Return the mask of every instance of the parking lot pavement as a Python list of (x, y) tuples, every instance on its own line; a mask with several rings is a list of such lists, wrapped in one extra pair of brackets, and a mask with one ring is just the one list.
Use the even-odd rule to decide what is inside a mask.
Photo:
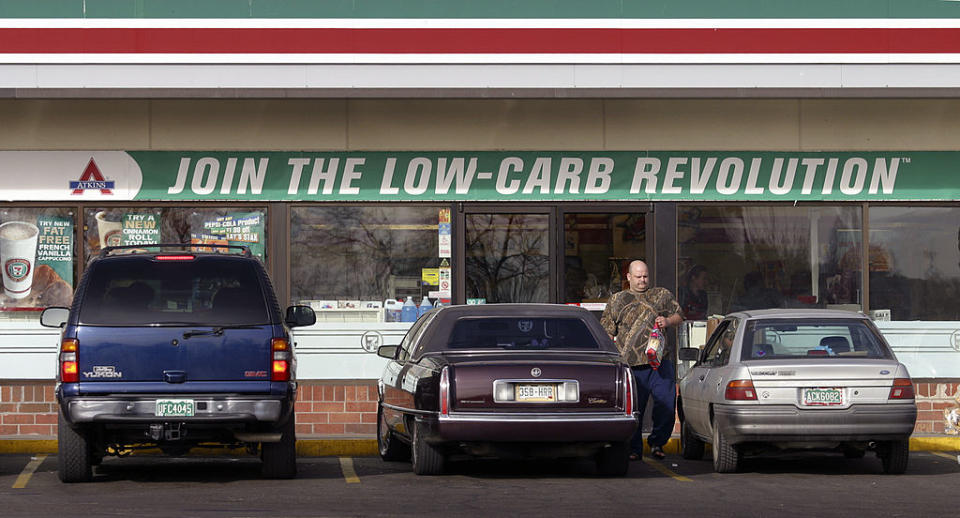
[(943, 516), (956, 513), (955, 489), (960, 486), (960, 468), (955, 453), (915, 452), (906, 475), (882, 475), (879, 461), (872, 455), (854, 461), (835, 455), (802, 453), (747, 459), (740, 474), (715, 474), (709, 461), (689, 461), (670, 455), (665, 461), (633, 462), (627, 478), (596, 478), (592, 463), (584, 461), (528, 461), (472, 460), (452, 463), (449, 475), (422, 478), (412, 474), (409, 463), (385, 462), (375, 457), (311, 457), (298, 460), (299, 476), (292, 480), (266, 480), (259, 478), (259, 463), (255, 458), (197, 457), (171, 458), (154, 457), (108, 458), (97, 470), (94, 483), (62, 485), (56, 477), (56, 455), (0, 454), (0, 513), (3, 517), (84, 515), (193, 516), (397, 516), (414, 514), (428, 516), (630, 516), (656, 514), (667, 516), (695, 513), (713, 516)]

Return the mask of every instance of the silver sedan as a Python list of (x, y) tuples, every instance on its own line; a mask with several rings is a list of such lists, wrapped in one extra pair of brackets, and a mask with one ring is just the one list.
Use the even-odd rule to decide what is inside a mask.
[(702, 459), (706, 443), (712, 444), (714, 469), (718, 472), (737, 472), (743, 456), (793, 448), (837, 450), (850, 458), (858, 458), (873, 450), (881, 460), (884, 473), (902, 473), (907, 469), (910, 437), (918, 414), (913, 386), (905, 366), (898, 362), (877, 328), (863, 314), (843, 311), (775, 309), (734, 313), (725, 318), (711, 335), (703, 349), (681, 348), (680, 360), (696, 361), (679, 383), (678, 410), (682, 426), (681, 449), (685, 459)]

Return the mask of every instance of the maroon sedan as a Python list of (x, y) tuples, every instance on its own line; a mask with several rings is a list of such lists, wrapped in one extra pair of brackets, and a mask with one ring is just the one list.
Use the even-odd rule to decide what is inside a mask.
[(378, 445), (383, 460), (412, 460), (414, 473), (425, 475), (441, 474), (448, 459), (455, 455), (539, 458), (593, 456), (601, 476), (624, 476), (628, 468), (629, 440), (637, 426), (631, 373), (596, 318), (584, 309), (570, 306), (542, 304), (500, 304), (443, 307), (429, 312), (416, 321), (400, 344), (380, 347), (377, 354), (390, 360), (379, 382)]

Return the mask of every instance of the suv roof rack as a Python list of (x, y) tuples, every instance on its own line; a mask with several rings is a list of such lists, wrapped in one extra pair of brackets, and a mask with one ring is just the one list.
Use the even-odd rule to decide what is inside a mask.
[[(107, 256), (114, 252), (126, 250), (130, 253), (152, 253), (142, 249), (149, 248), (177, 248), (181, 249), (190, 248), (210, 248), (235, 249), (239, 250), (244, 257), (251, 257), (252, 254), (248, 246), (238, 245), (206, 244), (194, 243), (168, 243), (164, 244), (150, 244), (111, 246), (101, 249), (98, 257), (102, 258)], [(191, 250), (192, 253), (198, 253), (195, 251)]]

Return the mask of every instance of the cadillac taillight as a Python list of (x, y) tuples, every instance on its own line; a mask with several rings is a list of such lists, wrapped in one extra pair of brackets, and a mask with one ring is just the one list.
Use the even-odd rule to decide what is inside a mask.
[(60, 378), (61, 382), (70, 383), (78, 382), (78, 339), (64, 339), (61, 341), (60, 356)]
[(624, 414), (633, 417), (634, 399), (634, 383), (631, 368), (627, 367), (624, 370)]
[(271, 377), (271, 381), (288, 381), (290, 378), (290, 370), (292, 357), (290, 345), (288, 340), (284, 338), (273, 338), (271, 342), (272, 362)]
[(889, 399), (915, 399), (915, 394), (911, 379), (907, 378), (896, 378), (894, 382), (889, 395)]
[(449, 375), (448, 371), (449, 367), (444, 367), (441, 371), (439, 391), (440, 416), (448, 416), (450, 408), (449, 393)]
[(725, 399), (730, 400), (757, 400), (756, 392), (752, 380), (732, 380), (727, 384), (725, 392)]

